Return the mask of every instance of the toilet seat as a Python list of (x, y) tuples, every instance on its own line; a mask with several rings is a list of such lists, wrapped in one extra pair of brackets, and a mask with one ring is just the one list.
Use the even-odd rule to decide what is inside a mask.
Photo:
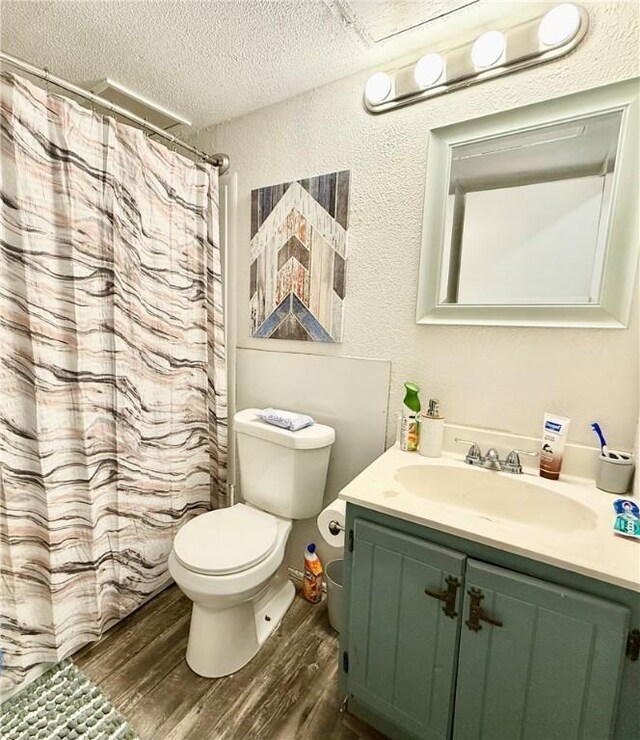
[(197, 516), (181, 528), (175, 537), (173, 549), (176, 558), (182, 566), (193, 572), (208, 575), (229, 575), (247, 570), (265, 560), (275, 549), (277, 542), (277, 521), (274, 516), (244, 504), (237, 504), (231, 507), (213, 511)]

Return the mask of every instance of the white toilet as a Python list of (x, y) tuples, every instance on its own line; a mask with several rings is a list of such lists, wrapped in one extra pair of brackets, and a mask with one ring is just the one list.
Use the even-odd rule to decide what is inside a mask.
[(180, 589), (193, 601), (193, 605), (186, 659), (192, 671), (206, 677), (218, 677), (232, 674), (250, 661), (280, 622), (294, 598), (295, 589), (281, 563), (293, 519), (305, 519), (316, 516), (322, 507), (330, 450), (336, 436), (332, 427), (316, 424), (293, 433), (262, 422), (254, 409), (245, 409), (234, 416), (243, 503), (197, 516), (178, 530), (169, 559), (169, 571)]

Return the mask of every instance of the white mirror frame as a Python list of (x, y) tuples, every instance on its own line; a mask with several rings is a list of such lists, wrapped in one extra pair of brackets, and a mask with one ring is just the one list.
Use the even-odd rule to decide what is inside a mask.
[[(431, 130), (429, 134), (422, 243), (418, 285), (416, 320), (418, 324), (432, 324), (612, 328), (627, 328), (637, 271), (640, 239), (638, 228), (640, 148), (639, 108), (640, 77), (504, 112)], [(612, 188), (612, 207), (607, 232), (607, 244), (599, 303), (587, 305), (463, 305), (439, 303), (439, 284), (443, 267), (445, 213), (449, 186), (453, 146), (560, 122), (567, 122), (593, 115), (622, 110), (622, 121)]]

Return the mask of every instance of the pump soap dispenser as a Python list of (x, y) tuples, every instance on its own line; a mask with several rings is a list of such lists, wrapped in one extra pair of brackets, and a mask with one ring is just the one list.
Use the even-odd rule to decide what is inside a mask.
[(440, 415), (438, 399), (429, 399), (428, 410), (422, 415), (421, 424), (421, 431), (418, 450), (420, 454), (426, 457), (441, 457), (443, 447), (444, 425), (444, 418)]

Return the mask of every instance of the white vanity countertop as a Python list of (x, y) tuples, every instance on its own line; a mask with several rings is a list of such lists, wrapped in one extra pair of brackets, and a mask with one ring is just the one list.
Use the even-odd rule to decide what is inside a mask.
[[(592, 481), (561, 476), (559, 482), (549, 481), (531, 473), (517, 475), (473, 468), (456, 457), (425, 458), (416, 453), (402, 452), (395, 446), (385, 452), (340, 492), (339, 497), (354, 504), (512, 553), (629, 589), (640, 592), (640, 541), (618, 535), (612, 531), (615, 514), (612, 504), (619, 496), (598, 490)], [(536, 485), (586, 506), (594, 514), (589, 527), (572, 529), (569, 521), (566, 528), (556, 520), (548, 527), (506, 520), (494, 515), (488, 516), (482, 509), (482, 493), (474, 510), (430, 500), (428, 490), (416, 495), (397, 479), (398, 471), (409, 466), (425, 465), (470, 470), (481, 476), (498, 476)], [(548, 515), (552, 519), (554, 511), (536, 512), (539, 521)], [(536, 507), (535, 491), (531, 491), (530, 507)]]

